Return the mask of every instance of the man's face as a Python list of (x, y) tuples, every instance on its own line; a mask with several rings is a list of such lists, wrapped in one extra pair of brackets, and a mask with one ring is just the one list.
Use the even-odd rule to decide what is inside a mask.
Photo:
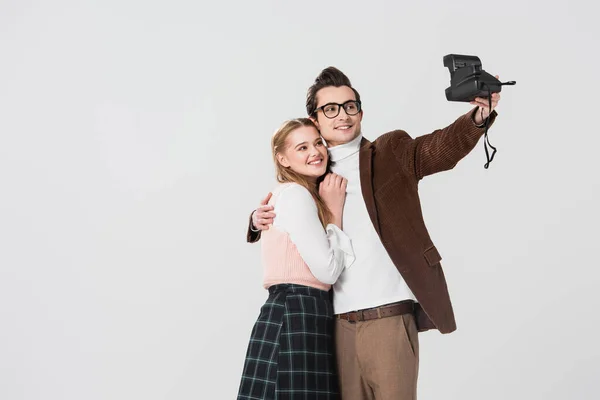
[(349, 142), (358, 137), (361, 131), (361, 122), (363, 114), (362, 110), (355, 115), (349, 115), (343, 107), (339, 107), (339, 114), (333, 118), (328, 118), (325, 114), (324, 110), (318, 108), (331, 104), (345, 104), (346, 102), (356, 100), (355, 94), (351, 88), (347, 86), (336, 87), (334, 86), (329, 86), (319, 90), (316, 95), (317, 103), (317, 114), (315, 122), (321, 134), (326, 141), (329, 147), (335, 146)]

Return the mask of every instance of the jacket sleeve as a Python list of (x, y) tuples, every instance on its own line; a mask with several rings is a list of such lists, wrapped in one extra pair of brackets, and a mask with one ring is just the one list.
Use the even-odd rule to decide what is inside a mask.
[[(451, 169), (473, 149), (485, 131), (485, 127), (475, 125), (473, 118), (477, 108), (461, 116), (454, 122), (445, 128), (436, 130), (431, 133), (413, 139), (407, 134), (395, 135), (392, 139), (392, 146), (397, 160), (415, 176), (417, 181), (428, 175)], [(495, 110), (490, 116), (489, 127), (493, 124), (497, 115)]]

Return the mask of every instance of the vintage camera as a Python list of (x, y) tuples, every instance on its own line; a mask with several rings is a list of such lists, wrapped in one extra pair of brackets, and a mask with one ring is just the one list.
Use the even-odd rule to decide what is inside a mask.
[(481, 62), (479, 58), (475, 56), (450, 54), (443, 57), (444, 66), (449, 69), (451, 77), (450, 87), (445, 90), (447, 101), (469, 102), (473, 100), (477, 97), (487, 98), (493, 93), (500, 92), (503, 84), (493, 76), (483, 70)]

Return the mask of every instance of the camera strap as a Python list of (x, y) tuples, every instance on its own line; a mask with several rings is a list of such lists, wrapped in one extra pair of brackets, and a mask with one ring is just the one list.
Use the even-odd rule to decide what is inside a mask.
[[(496, 147), (495, 147), (489, 142), (489, 138), (488, 133), (490, 116), (487, 116), (484, 122), (485, 131), (484, 132), (484, 149), (486, 154), (486, 158), (487, 162), (484, 164), (484, 168), (488, 169), (489, 165), (492, 161), (497, 151)], [(484, 86), (487, 87), (488, 93), (488, 97), (489, 109), (492, 110), (492, 97), (491, 88), (487, 84), (483, 83)], [(507, 81), (509, 82), (500, 83), (500, 85), (515, 85), (517, 81)], [(487, 146), (492, 150), (491, 157)], [(480, 108), (482, 114), (483, 116), (483, 109)], [(491, 111), (490, 110), (490, 114), (491, 116)]]

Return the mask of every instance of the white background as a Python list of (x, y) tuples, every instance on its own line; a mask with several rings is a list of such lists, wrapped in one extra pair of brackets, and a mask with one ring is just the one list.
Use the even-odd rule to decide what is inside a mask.
[(447, 102), (443, 93), (450, 79), (441, 57), (450, 53), (478, 55), (486, 71), (518, 84), (503, 89), (498, 118), (489, 136), (499, 153), (487, 171), (482, 143), (452, 171), (424, 179), (420, 189), (428, 229), (442, 256), (459, 328), (454, 334), (421, 333), (420, 399), (597, 399), (600, 368), (598, 238), (600, 193), (598, 161), (599, 32), (595, 2), (503, 1), (402, 2), (392, 1), (239, 1), (235, 2), (110, 0), (94, 1), (0, 0), (0, 400), (43, 399), (233, 399), (236, 395), (250, 330), (267, 293), (261, 288), (260, 245), (245, 244), (247, 215), (275, 184), (269, 145), (270, 136), (283, 120), (303, 115), (306, 90), (321, 70), (332, 64), (345, 72), (362, 95), (364, 109), (363, 132), (370, 140), (392, 129), (404, 129), (415, 137), (448, 124), (471, 107), (467, 104)]

